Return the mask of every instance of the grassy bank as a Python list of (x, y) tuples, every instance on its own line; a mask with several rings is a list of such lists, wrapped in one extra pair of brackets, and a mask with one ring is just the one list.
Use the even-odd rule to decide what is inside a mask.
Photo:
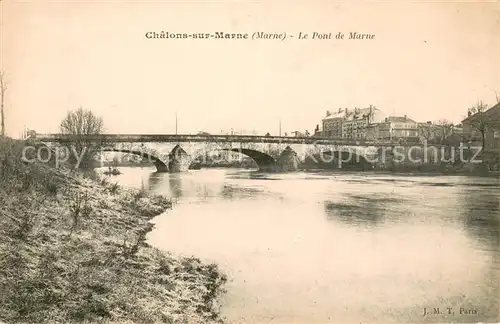
[(0, 138), (0, 320), (10, 323), (71, 323), (78, 322), (129, 323), (210, 323), (220, 322), (219, 308), (217, 302), (226, 280), (215, 265), (204, 264), (195, 258), (182, 258), (161, 252), (145, 244), (145, 235), (153, 228), (148, 220), (171, 207), (171, 202), (163, 197), (123, 188), (92, 175), (87, 177), (54, 169), (47, 163), (24, 164), (20, 159), (24, 143)]

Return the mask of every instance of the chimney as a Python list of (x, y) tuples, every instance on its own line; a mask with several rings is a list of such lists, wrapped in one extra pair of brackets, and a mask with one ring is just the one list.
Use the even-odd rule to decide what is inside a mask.
[(468, 112), (468, 116), (469, 118), (472, 114), (470, 110)]
[(328, 111), (327, 109), (326, 114), (327, 117), (331, 115), (331, 111), (329, 109)]
[(342, 108), (339, 108), (338, 111), (339, 115), (342, 111)]
[(407, 121), (408, 117), (407, 119), (407, 115), (404, 115), (404, 120)]

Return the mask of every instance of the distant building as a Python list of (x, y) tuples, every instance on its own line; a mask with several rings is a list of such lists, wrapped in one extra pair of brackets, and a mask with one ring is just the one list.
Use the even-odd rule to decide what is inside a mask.
[(344, 115), (345, 113), (343, 109), (339, 108), (338, 112), (333, 113), (330, 111), (326, 111), (326, 117), (322, 121), (322, 137), (334, 137), (338, 138), (342, 137), (342, 123), (345, 117)]
[(294, 137), (304, 137), (306, 136), (305, 133), (303, 133), (299, 131), (293, 131), (292, 134)]
[(323, 136), (322, 132), (323, 133), (320, 129), (319, 124), (317, 124), (314, 130), (314, 132), (312, 136), (315, 137), (321, 137)]
[(379, 129), (380, 131), (379, 125), (381, 124), (377, 123), (371, 123), (373, 124), (369, 124), (366, 128), (366, 139), (370, 140), (374, 140), (379, 139), (380, 135)]
[(452, 127), (452, 134), (463, 135), (463, 126), (461, 125), (457, 125)]
[(352, 109), (346, 108), (344, 109), (340, 108), (337, 112), (333, 113), (328, 110), (326, 116), (322, 121), (323, 128), (322, 132), (322, 136), (327, 137), (363, 139), (367, 138), (368, 133), (367, 129), (368, 125), (382, 121), (385, 116), (380, 110), (373, 106), (366, 108), (356, 108)]
[(469, 115), (466, 119), (462, 121), (463, 127), (463, 137), (469, 140), (471, 145), (476, 146), (482, 146), (482, 135), (477, 126), (482, 123), (486, 124), (485, 131), (485, 150), (500, 150), (500, 103), (497, 103), (496, 105), (486, 111), (474, 114), (469, 113)]
[(409, 118), (405, 115), (404, 117), (394, 116), (387, 117), (381, 122), (376, 126), (372, 127), (378, 127), (376, 134), (378, 135), (377, 139), (386, 140), (402, 140), (408, 142), (420, 142), (418, 123), (413, 120)]
[(316, 130), (314, 134), (313, 133), (313, 137), (324, 137), (323, 132), (322, 130)]
[(348, 112), (345, 120), (342, 125), (342, 137), (346, 138), (359, 139), (366, 139), (368, 134), (367, 129), (370, 124), (375, 124), (381, 122), (385, 117), (383, 113), (378, 109), (374, 107), (370, 106), (369, 108), (354, 108), (354, 110)]
[(429, 121), (425, 122), (420, 122), (417, 127), (418, 129), (418, 135), (421, 143), (426, 142), (427, 142), (431, 143), (436, 140), (437, 140), (440, 135), (439, 128), (439, 126)]

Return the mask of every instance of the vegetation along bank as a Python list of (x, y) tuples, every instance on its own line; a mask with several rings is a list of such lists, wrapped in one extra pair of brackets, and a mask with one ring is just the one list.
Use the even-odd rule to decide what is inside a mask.
[(145, 236), (154, 226), (148, 221), (171, 207), (171, 201), (162, 196), (149, 194), (144, 191), (123, 188), (91, 173), (84, 175), (53, 168), (47, 163), (23, 163), (20, 157), (25, 143), (0, 137), (0, 320), (9, 323), (73, 323), (77, 322), (126, 323), (217, 323), (222, 321), (218, 303), (226, 278), (214, 264), (205, 264), (195, 258), (183, 258), (159, 251), (145, 243)]

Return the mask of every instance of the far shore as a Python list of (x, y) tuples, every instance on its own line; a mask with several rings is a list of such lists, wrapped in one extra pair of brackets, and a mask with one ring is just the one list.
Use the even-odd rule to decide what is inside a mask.
[(454, 172), (432, 171), (400, 171), (378, 170), (354, 171), (350, 171), (339, 169), (304, 169), (298, 171), (309, 173), (321, 173), (348, 174), (357, 173), (361, 175), (366, 174), (388, 175), (407, 176), (446, 176), (469, 177), (490, 177), (494, 178), (499, 177), (500, 179), (500, 172), (496, 171), (488, 172), (487, 173), (481, 172)]

